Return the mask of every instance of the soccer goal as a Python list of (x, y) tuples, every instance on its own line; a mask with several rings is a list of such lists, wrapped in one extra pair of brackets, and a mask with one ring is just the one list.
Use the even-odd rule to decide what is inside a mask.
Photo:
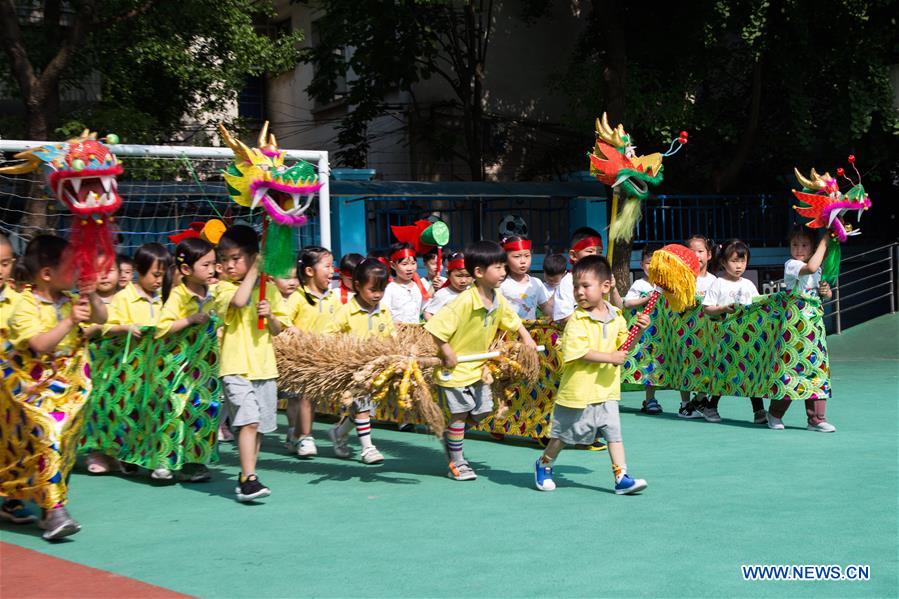
[[(125, 171), (116, 179), (123, 204), (116, 216), (119, 251), (130, 255), (141, 244), (151, 242), (170, 243), (168, 237), (188, 229), (191, 223), (217, 218), (228, 224), (239, 222), (257, 225), (261, 222), (258, 209), (254, 212), (233, 202), (228, 195), (223, 171), (233, 160), (233, 153), (228, 147), (213, 147), (115, 144), (108, 146), (122, 163)], [(0, 175), (0, 231), (10, 238), (17, 253), (24, 249), (26, 238), (36, 232), (27, 226), (29, 211), (34, 212), (35, 200), (46, 201), (46, 228), (39, 231), (68, 236), (71, 216), (44, 185), (43, 173), (38, 171), (23, 175)], [(318, 192), (318, 201), (312, 203), (306, 213), (309, 222), (295, 231), (300, 246), (319, 245), (330, 247), (331, 241), (328, 151), (284, 150), (285, 164), (289, 165), (301, 160), (308, 162), (316, 168), (322, 186)], [(18, 163), (12, 154), (42, 145), (48, 142), (14, 140), (0, 140), (0, 167)]]

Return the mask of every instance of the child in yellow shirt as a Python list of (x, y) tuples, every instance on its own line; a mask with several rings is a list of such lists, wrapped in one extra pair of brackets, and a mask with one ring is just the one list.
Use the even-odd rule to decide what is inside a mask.
[[(567, 322), (561, 341), (562, 373), (552, 417), (551, 440), (534, 466), (536, 487), (543, 491), (555, 490), (552, 464), (566, 444), (591, 444), (601, 433), (606, 440), (615, 478), (615, 494), (628, 494), (643, 490), (647, 485), (645, 480), (631, 478), (627, 473), (618, 406), (620, 398), (620, 368), (628, 354), (618, 349), (628, 336), (627, 324), (619, 310), (603, 298), (612, 290), (612, 274), (608, 261), (599, 255), (581, 257), (572, 270), (574, 296), (577, 306)], [(640, 314), (637, 325), (644, 330), (649, 324), (649, 316)]]
[(174, 252), (174, 268), (180, 275), (180, 282), (171, 289), (166, 298), (157, 324), (156, 333), (157, 338), (178, 332), (192, 325), (206, 323), (209, 319), (209, 313), (213, 306), (213, 292), (216, 273), (216, 257), (214, 247), (206, 240), (199, 238), (187, 238), (178, 243)]
[(32, 289), (24, 291), (8, 321), (9, 335), (0, 352), (0, 367), (5, 373), (0, 388), (0, 436), (8, 445), (0, 454), (0, 495), (7, 499), (3, 511), (15, 513), (16, 501), (32, 500), (43, 510), (39, 526), (44, 529), (43, 539), (54, 540), (79, 532), (81, 526), (67, 513), (68, 476), (74, 463), (83, 420), (82, 412), (91, 388), (85, 341), (81, 327), (86, 322), (104, 323), (107, 316), (106, 307), (94, 291), (92, 283), (82, 282), (80, 295), (71, 293), (77, 275), (68, 258), (68, 242), (58, 237), (40, 234), (29, 243), (24, 257), (31, 279)]
[(433, 316), (425, 325), (425, 329), (432, 334), (448, 372), (445, 376), (437, 376), (437, 383), (441, 398), (446, 403), (451, 415), (445, 438), (449, 469), (448, 476), (456, 480), (476, 480), (476, 474), (464, 457), (463, 446), (466, 419), (477, 423), (494, 410), (490, 387), (481, 380), (483, 360), (458, 363), (458, 355), (482, 353), (488, 351), (498, 329), (518, 333), (521, 342), (536, 350), (536, 345), (513, 308), (498, 290), (506, 274), (507, 254), (500, 245), (491, 241), (478, 241), (464, 250), (464, 269), (474, 277), (474, 284)]
[[(276, 431), (277, 386), (276, 382), (278, 375), (272, 338), (279, 333), (288, 320), (280, 294), (274, 284), (268, 281), (264, 300), (259, 300), (259, 241), (257, 233), (247, 225), (233, 225), (223, 235), (218, 246), (219, 254), (225, 279), (217, 284), (214, 293), (214, 309), (224, 323), (220, 346), (220, 375), (233, 427), (239, 430), (237, 437), (241, 468), (239, 483), (235, 491), (238, 502), (248, 502), (270, 495), (270, 489), (260, 482), (255, 471), (263, 434)], [(264, 325), (261, 329), (257, 324), (259, 318), (264, 318)]]
[[(363, 339), (375, 337), (387, 337), (394, 334), (395, 328), (391, 314), (381, 303), (389, 277), (388, 269), (378, 260), (369, 258), (362, 261), (355, 268), (352, 281), (354, 294), (348, 302), (340, 307), (327, 328), (327, 332), (333, 334), (348, 334)], [(350, 458), (352, 453), (347, 443), (349, 431), (354, 426), (362, 448), (361, 461), (366, 464), (377, 464), (383, 462), (384, 457), (373, 444), (371, 436), (370, 414), (373, 407), (370, 396), (355, 399), (352, 408), (352, 418), (344, 418), (336, 426), (329, 430), (328, 435), (334, 446), (335, 454), (341, 458)]]
[(9, 284), (16, 261), (11, 243), (5, 235), (0, 234), (0, 344), (2, 344), (8, 335), (8, 321), (13, 311), (21, 296), (21, 294)]
[[(299, 330), (318, 333), (324, 333), (340, 305), (339, 299), (330, 286), (333, 270), (333, 256), (329, 250), (319, 246), (307, 246), (299, 252), (296, 270), (300, 284), (298, 290), (288, 298), (286, 310), (290, 325)], [(317, 449), (312, 433), (314, 414), (312, 402), (301, 393), (294, 397), (288, 397), (287, 415), (289, 425), (286, 445), (301, 458), (310, 458), (317, 455)]]

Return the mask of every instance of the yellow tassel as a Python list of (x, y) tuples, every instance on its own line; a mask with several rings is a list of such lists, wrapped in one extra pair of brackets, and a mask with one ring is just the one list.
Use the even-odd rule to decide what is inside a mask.
[(635, 229), (641, 218), (641, 201), (633, 198), (627, 198), (617, 218), (610, 228), (610, 248), (617, 241), (630, 241), (633, 237)]
[(680, 312), (695, 304), (695, 275), (685, 263), (677, 256), (662, 250), (657, 250), (652, 257), (649, 272), (649, 279), (651, 283), (662, 288), (671, 308), (676, 312)]

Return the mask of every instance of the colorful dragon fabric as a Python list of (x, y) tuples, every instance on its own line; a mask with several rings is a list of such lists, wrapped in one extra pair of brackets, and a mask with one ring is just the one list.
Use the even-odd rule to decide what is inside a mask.
[[(117, 189), (116, 177), (123, 173), (123, 167), (110, 149), (88, 130), (84, 130), (79, 137), (64, 142), (50, 143), (18, 153), (15, 157), (25, 162), (0, 169), (1, 174), (25, 174), (41, 169), (51, 192), (64, 204), (73, 215), (70, 239), (72, 266), (78, 270), (81, 281), (95, 281), (98, 272), (108, 270), (115, 258), (112, 218), (123, 202)], [(104, 138), (108, 144), (118, 143), (118, 137), (111, 134)]]
[(263, 270), (268, 276), (279, 277), (287, 276), (295, 265), (296, 253), (296, 235), (291, 229), (307, 223), (307, 218), (304, 213), (310, 205), (314, 195), (322, 186), (314, 166), (304, 160), (286, 167), (284, 153), (279, 149), (274, 134), (268, 134), (268, 122), (266, 122), (258, 137), (257, 147), (251, 148), (231, 135), (223, 125), (218, 126), (223, 139), (235, 154), (235, 161), (223, 172), (230, 197), (239, 205), (253, 209), (261, 206), (264, 212)]
[(641, 215), (641, 202), (648, 197), (651, 187), (659, 185), (663, 179), (663, 158), (674, 154), (687, 142), (688, 136), (686, 131), (680, 132), (679, 137), (671, 142), (671, 146), (667, 152), (640, 156), (635, 153), (636, 147), (630, 135), (626, 133), (621, 123), (613, 130), (609, 124), (607, 114), (603, 113), (602, 118), (596, 120), (596, 130), (597, 140), (590, 156), (590, 172), (603, 183), (616, 189), (625, 202), (620, 214), (610, 228), (610, 242), (630, 240)]
[(837, 175), (847, 180), (852, 186), (844, 193), (840, 190), (837, 180), (827, 172), (820, 176), (813, 167), (809, 177), (803, 176), (798, 169), (793, 169), (797, 179), (803, 187), (802, 191), (791, 190), (800, 204), (793, 207), (799, 215), (810, 219), (805, 226), (815, 229), (828, 229), (830, 233), (828, 249), (822, 268), (822, 279), (829, 283), (834, 283), (839, 273), (839, 264), (841, 256), (841, 244), (846, 242), (849, 236), (859, 235), (861, 231), (844, 220), (845, 213), (856, 211), (859, 221), (862, 213), (870, 208), (872, 203), (861, 182), (861, 177), (855, 166), (855, 157), (851, 154), (848, 159), (859, 178), (857, 183), (848, 177), (842, 167), (837, 169)]

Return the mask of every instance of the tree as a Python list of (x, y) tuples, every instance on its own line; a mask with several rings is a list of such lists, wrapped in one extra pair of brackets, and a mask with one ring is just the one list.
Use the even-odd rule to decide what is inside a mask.
[[(281, 71), (295, 66), (299, 55), (295, 46), (303, 37), (298, 33), (273, 38), (257, 30), (256, 23), (275, 14), (270, 1), (248, 3), (241, 0), (71, 0), (20, 1), (0, 0), (0, 37), (6, 60), (0, 63), (0, 76), (17, 92), (25, 107), (25, 134), (29, 139), (46, 140), (83, 125), (102, 131), (115, 131), (122, 139), (133, 143), (165, 141), (182, 127), (185, 115), (214, 114), (236, 98), (247, 77)], [(101, 76), (101, 101), (70, 108), (61, 106), (60, 93), (64, 86), (79, 87), (92, 72)], [(31, 220), (25, 226), (42, 227), (46, 224), (46, 202), (32, 202), (27, 209)], [(58, 129), (66, 121), (78, 121)]]
[[(334, 100), (338, 80), (348, 79), (345, 100), (349, 110), (338, 127), (339, 159), (349, 166), (360, 167), (365, 165), (369, 146), (367, 127), (372, 120), (386, 112), (385, 96), (398, 89), (412, 93), (414, 84), (437, 76), (447, 84), (453, 95), (449, 106), (460, 114), (462, 143), (457, 145), (451, 137), (447, 145), (452, 155), (465, 161), (472, 180), (483, 180), (487, 152), (485, 148), (484, 77), (493, 25), (494, 0), (382, 2), (378, 0), (322, 0), (313, 4), (323, 12), (317, 23), (318, 44), (306, 52), (303, 59), (315, 65), (316, 72), (307, 92), (322, 103)], [(447, 130), (435, 131), (433, 127), (423, 127), (419, 130), (429, 136), (446, 136)]]
[[(752, 192), (790, 189), (793, 165), (830, 165), (843, 162), (849, 152), (866, 157), (868, 183), (896, 180), (899, 173), (888, 157), (899, 151), (899, 119), (893, 103), (890, 69), (895, 60), (895, 1), (810, 0), (773, 4), (767, 0), (716, 1), (654, 5), (650, 15), (642, 5), (594, 0), (588, 13), (588, 25), (567, 68), (556, 84), (572, 99), (567, 124), (580, 128), (606, 110), (614, 123), (623, 122), (646, 154), (664, 145), (680, 129), (690, 130), (690, 143), (686, 151), (666, 164), (664, 191)], [(616, 279), (621, 287), (627, 285), (630, 244), (623, 244), (614, 251)]]

